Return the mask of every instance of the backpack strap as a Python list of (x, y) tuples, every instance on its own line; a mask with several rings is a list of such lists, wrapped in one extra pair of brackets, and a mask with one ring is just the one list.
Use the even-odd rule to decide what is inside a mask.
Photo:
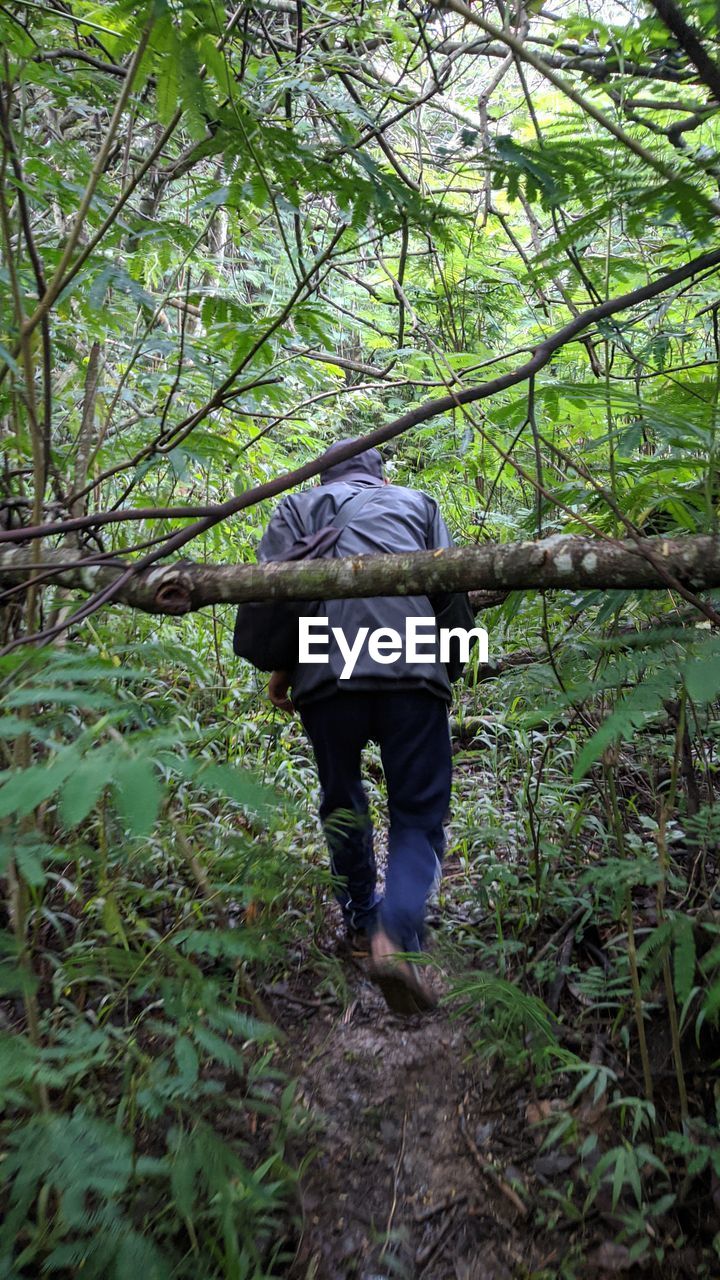
[(354, 517), (377, 493), (381, 486), (372, 486), (361, 490), (351, 498), (344, 501), (332, 518), (329, 526), (340, 532), (351, 522)]

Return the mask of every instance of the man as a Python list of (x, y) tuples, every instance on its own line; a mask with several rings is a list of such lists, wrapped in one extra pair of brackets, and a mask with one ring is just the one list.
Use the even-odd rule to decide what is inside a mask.
[[(365, 934), (370, 941), (372, 974), (391, 1008), (400, 1013), (424, 1012), (436, 1004), (432, 990), (414, 966), (397, 954), (421, 951), (426, 900), (439, 878), (444, 846), (443, 823), (450, 801), (451, 757), (447, 708), (451, 694), (447, 671), (438, 656), (426, 657), (427, 650), (380, 661), (364, 647), (347, 678), (347, 664), (338, 646), (327, 643), (319, 661), (295, 664), (290, 670), (272, 672), (268, 695), (275, 706), (290, 713), (297, 708), (314, 750), (322, 792), (320, 811), (348, 936), (358, 942)], [(318, 487), (286, 497), (277, 508), (258, 549), (259, 561), (284, 560), (301, 539), (331, 525), (343, 525), (331, 556), (410, 552), (451, 546), (451, 540), (435, 501), (421, 492), (386, 483), (379, 452), (375, 448), (323, 470)], [(318, 620), (318, 635), (326, 618), (329, 638), (333, 628), (342, 628), (347, 645), (352, 645), (361, 628), (392, 628), (404, 636), (408, 619), (435, 617), (426, 596), (336, 600), (308, 605), (304, 612)], [(390, 824), (385, 892), (382, 900), (377, 890), (372, 826), (361, 778), (361, 752), (371, 739), (379, 744), (386, 781)]]

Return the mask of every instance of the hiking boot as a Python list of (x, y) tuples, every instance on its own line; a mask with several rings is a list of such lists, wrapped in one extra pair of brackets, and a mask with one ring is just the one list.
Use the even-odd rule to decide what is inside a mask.
[(368, 974), (380, 989), (388, 1006), (394, 1013), (406, 1016), (429, 1012), (437, 1008), (437, 998), (429, 983), (411, 963), (399, 957), (396, 946), (380, 928), (371, 939), (371, 962)]
[(345, 930), (344, 941), (345, 948), (349, 951), (352, 957), (356, 959), (368, 959), (371, 953), (371, 946), (370, 935), (367, 930), (360, 928), (355, 928), (348, 925)]

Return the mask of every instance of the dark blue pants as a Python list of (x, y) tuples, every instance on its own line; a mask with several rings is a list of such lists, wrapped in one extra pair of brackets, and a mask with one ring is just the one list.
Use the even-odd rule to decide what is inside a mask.
[[(443, 822), (450, 804), (451, 754), (447, 708), (444, 700), (425, 690), (385, 692), (342, 692), (301, 708), (301, 717), (314, 749), (322, 791), (320, 812), (330, 852), (331, 869), (338, 882), (337, 894), (347, 925), (372, 930), (378, 921), (402, 951), (421, 950), (426, 900), (439, 876), (444, 846)], [(387, 788), (390, 827), (384, 900), (377, 894), (373, 834), (365, 791), (361, 779), (361, 752), (371, 739), (379, 744)]]

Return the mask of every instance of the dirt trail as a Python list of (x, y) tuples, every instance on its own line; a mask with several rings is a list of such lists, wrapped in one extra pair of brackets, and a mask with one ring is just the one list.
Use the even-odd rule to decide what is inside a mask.
[(285, 988), (283, 1025), (293, 1020), (291, 1072), (299, 1078), (299, 1096), (313, 1121), (316, 1156), (309, 1166), (302, 1184), (303, 1235), (291, 1274), (294, 1280), (390, 1280), (401, 1276), (429, 1280), (506, 1280), (547, 1265), (548, 1251), (537, 1246), (522, 1204), (503, 1175), (486, 1166), (497, 1157), (488, 1144), (489, 1135), (500, 1137), (500, 1116), (524, 1107), (527, 1099), (499, 1099), (496, 1079), (492, 1099), (464, 1061), (468, 1047), (463, 1030), (444, 1010), (425, 1018), (401, 1019), (391, 1014), (357, 962), (347, 961), (350, 1001), (344, 1011)]

